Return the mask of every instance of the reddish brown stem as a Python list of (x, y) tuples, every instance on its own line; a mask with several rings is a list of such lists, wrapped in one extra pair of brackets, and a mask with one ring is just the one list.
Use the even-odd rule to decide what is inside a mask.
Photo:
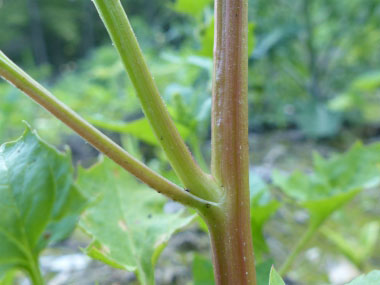
[(214, 267), (217, 284), (256, 284), (253, 249), (250, 222), (249, 181), (248, 116), (247, 98), (248, 64), (248, 48), (247, 44), (248, 30), (248, 0), (215, 0), (215, 31), (212, 126), (212, 174), (224, 190), (226, 194), (222, 213), (215, 214), (213, 219), (207, 218), (210, 228), (213, 250)]

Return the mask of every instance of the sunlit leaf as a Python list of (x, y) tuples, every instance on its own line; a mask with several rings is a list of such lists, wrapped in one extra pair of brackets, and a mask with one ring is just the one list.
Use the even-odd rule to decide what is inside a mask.
[(173, 5), (173, 9), (178, 12), (187, 14), (191, 15), (195, 17), (199, 15), (205, 8), (213, 2), (212, 0), (198, 0), (196, 1), (192, 0), (176, 0), (175, 4)]
[(154, 266), (158, 257), (172, 234), (192, 221), (195, 216), (186, 216), (181, 212), (173, 214), (164, 213), (165, 198), (137, 181), (129, 174), (109, 160), (104, 161), (87, 170), (80, 169), (78, 183), (88, 196), (95, 198), (95, 202), (83, 215), (80, 224), (87, 233), (93, 238), (93, 243), (85, 250), (90, 256), (114, 267), (135, 272), (142, 284), (154, 284)]

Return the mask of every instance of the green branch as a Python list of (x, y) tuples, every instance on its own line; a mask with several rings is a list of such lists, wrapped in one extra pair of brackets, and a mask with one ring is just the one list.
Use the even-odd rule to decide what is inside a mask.
[(196, 163), (180, 135), (168, 112), (164, 102), (160, 95), (157, 87), (149, 70), (128, 19), (119, 0), (94, 0), (94, 3), (106, 27), (115, 46), (119, 53), (123, 63), (135, 88), (145, 114), (150, 123), (174, 170), (185, 186), (194, 194), (205, 199), (216, 201), (219, 200), (219, 189), (210, 176), (203, 172)]
[(166, 179), (140, 162), (102, 133), (90, 124), (68, 107), (57, 99), (47, 90), (27, 74), (0, 51), (0, 76), (8, 81), (46, 109), (56, 117), (72, 129), (97, 149), (139, 179), (154, 189), (172, 199), (182, 203), (182, 204), (196, 208), (201, 208), (209, 202), (195, 196), (187, 192), (175, 184)]

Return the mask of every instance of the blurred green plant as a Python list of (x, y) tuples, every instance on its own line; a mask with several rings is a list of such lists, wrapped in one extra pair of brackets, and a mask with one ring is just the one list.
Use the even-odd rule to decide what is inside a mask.
[(275, 185), (281, 189), (286, 195), (296, 201), (298, 205), (306, 209), (310, 215), (308, 228), (288, 256), (281, 269), (281, 274), (285, 274), (291, 267), (297, 256), (301, 253), (323, 224), (332, 214), (356, 196), (361, 190), (375, 187), (380, 185), (380, 170), (378, 166), (380, 163), (380, 144), (373, 144), (365, 147), (358, 142), (348, 151), (342, 155), (336, 155), (329, 159), (325, 159), (315, 153), (313, 161), (314, 162), (313, 171), (310, 175), (297, 171), (287, 177), (276, 170), (273, 177)]
[[(371, 0), (365, 6), (356, 0), (343, 8), (337, 1), (310, 1), (299, 1), (293, 5), (260, 0), (251, 5), (252, 15), (261, 14), (248, 27), (248, 53), (250, 57), (250, 106), (254, 108), (253, 116), (249, 118), (254, 128), (263, 128), (267, 126), (286, 127), (295, 123), (307, 137), (317, 138), (334, 136), (341, 129), (345, 120), (356, 121), (358, 111), (363, 122), (378, 123), (379, 72), (362, 73), (378, 63), (378, 19), (373, 9), (375, 1)], [(152, 73), (180, 135), (188, 144), (201, 168), (208, 172), (210, 155), (203, 149), (209, 138), (211, 102), (207, 95), (211, 90), (214, 21), (210, 0), (197, 1), (179, 0), (174, 2), (156, 3), (150, 5), (171, 8), (162, 10), (183, 14), (182, 19), (187, 19), (186, 24), (164, 28), (165, 22), (155, 30), (138, 16), (132, 19), (149, 61)], [(162, 209), (165, 202), (116, 167), (109, 166), (107, 160), (87, 171), (79, 170), (79, 182), (86, 197), (95, 197), (81, 220), (81, 225), (95, 240), (86, 250), (87, 254), (112, 266), (136, 272), (141, 283), (154, 283), (154, 264), (171, 234), (193, 220), (193, 216), (187, 216), (182, 213), (164, 214)], [(363, 227), (362, 234), (349, 242), (340, 234), (323, 225), (330, 217), (363, 189), (379, 185), (379, 145), (364, 147), (358, 144), (345, 154), (326, 160), (315, 154), (313, 174), (297, 172), (287, 177), (275, 172), (274, 183), (290, 198), (309, 212), (310, 218), (308, 229), (280, 271), (284, 274), (319, 229), (359, 269), (366, 270), (365, 264), (378, 239), (379, 223), (372, 222)], [(155, 136), (147, 119), (142, 117), (135, 91), (112, 47), (99, 47), (77, 64), (68, 64), (62, 74), (49, 81), (55, 94), (99, 128), (121, 134), (123, 144), (128, 151), (143, 161), (148, 156), (136, 146), (145, 142), (155, 153), (156, 159), (147, 162), (150, 167), (176, 183), (182, 185), (172, 169), (168, 169), (167, 159), (159, 148), (160, 137)], [(272, 198), (270, 186), (254, 173), (250, 173), (250, 195), (252, 237), (258, 263), (256, 267), (258, 284), (285, 284), (274, 269), (268, 274), (275, 260), (267, 259), (269, 250), (263, 230), (283, 201)], [(0, 93), (5, 94), (0, 109), (0, 137), (10, 138), (19, 130), (14, 128), (23, 117), (30, 120), (54, 143), (59, 143), (58, 135), (65, 131), (11, 87), (0, 83)], [(74, 58), (81, 40), (78, 22), (57, 28), (55, 23), (51, 28), (67, 46), (65, 58)], [(197, 254), (193, 263), (194, 284), (214, 284), (211, 261)], [(8, 23), (20, 25), (20, 33), (27, 22), (23, 14), (11, 15), (8, 9), (24, 10), (16, 0), (11, 4), (6, 0), (0, 8), (0, 15), (12, 19)], [(62, 16), (69, 14), (73, 7), (55, 7), (53, 1), (43, 9), (55, 9), (43, 23), (48, 26), (60, 10), (65, 10)], [(46, 72), (41, 78), (51, 77), (51, 69), (46, 64), (35, 72)], [(138, 191), (146, 195), (137, 203), (128, 203)], [(124, 252), (118, 252), (119, 240), (127, 240)], [(367, 277), (359, 278), (360, 282), (368, 282), (363, 278), (378, 280), (376, 271)], [(142, 209), (144, 213), (138, 221), (130, 217)], [(13, 272), (3, 275), (5, 284), (13, 279)], [(136, 4), (136, 11), (143, 10), (145, 1)], [(151, 19), (153, 7), (144, 13), (144, 17)], [(160, 44), (172, 41), (170, 48), (161, 49)], [(121, 200), (128, 209), (116, 207)], [(22, 55), (30, 62), (29, 51)], [(357, 21), (347, 22), (353, 15)], [(354, 32), (349, 35), (341, 27)], [(144, 244), (142, 236), (150, 237)], [(338, 44), (334, 44), (338, 34)]]

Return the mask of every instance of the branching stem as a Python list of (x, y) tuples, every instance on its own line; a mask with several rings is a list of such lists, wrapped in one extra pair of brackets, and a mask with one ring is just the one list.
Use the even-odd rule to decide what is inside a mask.
[(211, 177), (202, 171), (193, 158), (172, 120), (145, 61), (141, 50), (128, 19), (119, 0), (94, 0), (95, 5), (109, 33), (114, 45), (118, 51), (122, 61), (136, 90), (137, 95), (140, 100), (143, 110), (168, 158), (174, 170), (183, 183), (191, 192), (199, 197), (209, 200), (217, 201), (220, 195), (219, 189)]
[(254, 260), (250, 219), (249, 176), (248, 121), (248, 102), (247, 98), (248, 84), (248, 0), (215, 0), (215, 28), (214, 51), (213, 97), (212, 114), (212, 174), (225, 192), (225, 201), (223, 205), (224, 210), (222, 215), (217, 215), (210, 220), (206, 217), (209, 224), (213, 249), (214, 268), (217, 284), (256, 284), (255, 264)]
[(46, 109), (56, 117), (72, 129), (97, 149), (142, 181), (154, 189), (172, 199), (194, 208), (202, 208), (208, 202), (189, 193), (152, 170), (145, 165), (134, 158), (127, 152), (101, 132), (94, 127), (55, 97), (47, 90), (23, 71), (0, 51), (0, 76), (7, 80)]

